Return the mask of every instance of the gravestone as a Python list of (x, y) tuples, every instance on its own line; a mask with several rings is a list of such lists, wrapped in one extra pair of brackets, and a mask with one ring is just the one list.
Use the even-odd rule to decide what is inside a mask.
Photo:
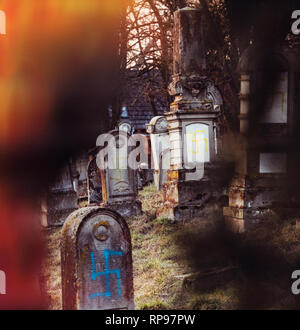
[(87, 181), (88, 199), (88, 203), (91, 204), (100, 204), (102, 201), (102, 193), (101, 176), (100, 171), (97, 165), (96, 160), (96, 156), (93, 156), (91, 160), (89, 162), (87, 168)]
[(62, 171), (56, 181), (48, 190), (46, 197), (43, 201), (41, 206), (42, 210), (42, 223), (44, 227), (62, 226), (65, 220), (69, 214), (78, 208), (78, 197), (74, 186), (72, 166), (70, 162)]
[(77, 187), (76, 188), (77, 195), (80, 202), (83, 202), (88, 200), (88, 189), (87, 184), (88, 186), (87, 168), (90, 160), (89, 156), (89, 152), (81, 152), (76, 158), (76, 170), (78, 174), (77, 173), (76, 183)]
[(170, 148), (168, 126), (168, 122), (164, 116), (156, 116), (151, 119), (150, 124), (146, 124), (147, 130), (150, 135), (151, 143), (151, 150), (154, 168), (154, 183), (158, 190), (162, 189), (162, 185), (166, 180), (166, 173), (170, 166)]
[(141, 207), (141, 203), (138, 199), (138, 183), (137, 170), (130, 167), (128, 163), (128, 158), (135, 146), (129, 146), (130, 135), (126, 132), (121, 130), (114, 130), (109, 132), (108, 144), (109, 148), (104, 156), (103, 149), (99, 153), (100, 162), (105, 163), (104, 169), (101, 169), (102, 195), (103, 199), (102, 206), (113, 209), (119, 213), (124, 217), (128, 218), (134, 216), (140, 215), (142, 212)]
[[(121, 132), (126, 133), (130, 136), (132, 136), (132, 137), (140, 135), (141, 134), (134, 135), (135, 129), (135, 128), (131, 123), (129, 120), (124, 120), (124, 119), (120, 121), (119, 121), (117, 125), (117, 129)], [(147, 182), (149, 181), (149, 171), (142, 169), (142, 166), (140, 166), (137, 172), (138, 188), (138, 190), (141, 190), (146, 183)]]
[[(292, 51), (281, 46), (268, 53), (267, 65), (263, 60), (263, 54), (267, 51), (253, 45), (244, 51), (239, 62), (240, 80), (240, 133), (239, 142), (241, 151), (236, 163), (235, 174), (230, 184), (229, 191), (229, 205), (223, 211), (225, 222), (228, 228), (235, 232), (242, 232), (257, 224), (268, 217), (274, 207), (284, 208), (287, 215), (287, 209), (293, 209), (293, 212), (298, 212), (295, 207), (295, 196), (289, 195), (287, 185), (289, 178), (289, 168), (293, 163), (292, 157), (293, 152), (290, 147), (291, 137), (294, 133), (294, 124), (297, 118), (295, 114), (297, 96), (296, 91), (297, 80), (295, 79), (300, 69), (299, 60)], [(267, 96), (261, 95), (260, 91), (267, 86)], [(252, 92), (259, 96), (254, 98)], [(249, 126), (250, 118), (253, 120)]]
[(117, 213), (111, 210), (105, 209), (95, 206), (80, 209), (70, 214), (64, 225), (62, 232), (61, 254), (62, 276), (62, 291), (63, 309), (72, 310), (121, 310), (134, 309), (132, 258), (131, 241), (129, 229), (124, 219)]

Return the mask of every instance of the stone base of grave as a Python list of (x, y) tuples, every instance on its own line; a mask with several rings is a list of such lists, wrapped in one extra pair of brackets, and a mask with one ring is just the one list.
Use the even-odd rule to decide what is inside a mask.
[(242, 208), (224, 207), (223, 210), (224, 219), (226, 228), (230, 231), (236, 233), (241, 233), (247, 230), (252, 228), (263, 220), (272, 216), (272, 209), (254, 209)]
[[(159, 218), (166, 218), (177, 221), (189, 219), (197, 217), (204, 217), (209, 216), (210, 211), (205, 207), (210, 203), (216, 206), (220, 204), (224, 206), (222, 199), (226, 198), (225, 185), (220, 176), (211, 176), (211, 171), (206, 169), (206, 175), (199, 181), (194, 180), (188, 181), (184, 180), (185, 170), (168, 171), (168, 181), (163, 184), (163, 203), (157, 208), (156, 217)], [(214, 180), (207, 178), (209, 177), (214, 177)], [(215, 166), (212, 170), (216, 170)]]
[(142, 206), (141, 202), (137, 200), (138, 201), (127, 201), (101, 204), (101, 207), (103, 207), (114, 210), (115, 211), (119, 214), (126, 219), (133, 217), (138, 216), (143, 214), (142, 210)]
[(165, 218), (170, 219), (176, 221), (185, 220), (197, 217), (204, 217), (206, 214), (204, 208), (204, 204), (199, 203), (198, 205), (196, 204), (192, 205), (184, 204), (176, 205), (167, 202), (157, 209), (156, 216), (158, 218)]
[(218, 287), (223, 286), (232, 281), (236, 279), (238, 275), (238, 268), (230, 265), (225, 267), (218, 267), (214, 269), (208, 269), (200, 272), (176, 276), (175, 277), (182, 280), (182, 287), (196, 290), (198, 292), (205, 292), (216, 289)]
[(56, 192), (50, 192), (47, 197), (46, 206), (46, 217), (47, 227), (53, 227), (62, 226), (69, 215), (78, 208), (78, 203), (77, 196), (76, 192), (72, 191), (60, 191)]
[(289, 200), (284, 185), (285, 178), (281, 175), (270, 175), (269, 177), (256, 175), (258, 176), (235, 176), (232, 181), (229, 190), (229, 206), (223, 208), (223, 213), (226, 226), (229, 230), (238, 233), (240, 233), (253, 227), (262, 221), (274, 216), (274, 210), (279, 209), (295, 215), (299, 210), (299, 206), (293, 204), (291, 200)]

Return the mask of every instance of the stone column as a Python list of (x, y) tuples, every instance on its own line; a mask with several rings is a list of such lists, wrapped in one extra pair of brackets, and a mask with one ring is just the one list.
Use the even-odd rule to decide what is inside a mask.
[[(183, 8), (175, 12), (174, 19), (174, 40), (173, 77), (168, 92), (174, 97), (174, 101), (170, 106), (170, 111), (165, 114), (168, 124), (170, 147), (170, 170), (167, 175), (167, 182), (163, 185), (164, 203), (162, 207), (158, 209), (157, 216), (180, 220), (201, 214), (203, 204), (211, 193), (210, 186), (212, 182), (209, 178), (209, 170), (218, 159), (217, 137), (218, 133), (218, 118), (223, 99), (212, 81), (206, 75), (206, 63), (203, 30), (203, 17), (201, 11), (190, 8)], [(197, 167), (195, 174), (192, 169)]]

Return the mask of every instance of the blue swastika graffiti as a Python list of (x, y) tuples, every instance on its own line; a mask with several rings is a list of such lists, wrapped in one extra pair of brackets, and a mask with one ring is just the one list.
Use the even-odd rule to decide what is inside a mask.
[(115, 269), (113, 270), (109, 269), (109, 257), (112, 256), (122, 256), (123, 253), (120, 251), (111, 251), (106, 249), (104, 252), (105, 267), (103, 272), (96, 272), (95, 261), (94, 253), (92, 252), (91, 251), (92, 270), (92, 274), (91, 276), (92, 280), (96, 280), (98, 276), (105, 276), (105, 292), (101, 293), (94, 293), (90, 295), (90, 299), (94, 299), (93, 298), (102, 296), (106, 297), (110, 297), (112, 296), (112, 292), (110, 290), (110, 280), (109, 276), (112, 274), (116, 274), (117, 278), (118, 296), (119, 299), (121, 299), (121, 286), (120, 273), (120, 269)]

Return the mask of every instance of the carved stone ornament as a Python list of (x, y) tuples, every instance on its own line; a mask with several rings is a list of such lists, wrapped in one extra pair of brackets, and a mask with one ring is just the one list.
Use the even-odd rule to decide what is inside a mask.
[(147, 133), (152, 134), (168, 133), (168, 122), (164, 116), (156, 116), (152, 118), (149, 124), (146, 124), (147, 132)]
[(158, 119), (155, 126), (155, 131), (159, 133), (163, 132), (167, 132), (168, 130), (168, 123), (165, 117), (162, 117)]
[(130, 134), (128, 135), (132, 135), (133, 134), (135, 129), (134, 128), (130, 122), (128, 121), (119, 121), (117, 125), (117, 129), (124, 132)]
[(223, 103), (221, 95), (217, 88), (214, 85), (212, 81), (205, 76), (201, 76), (195, 73), (188, 75), (173, 75), (173, 79), (169, 86), (169, 94), (176, 97), (176, 101), (194, 101), (192, 102), (198, 101), (202, 103), (204, 110), (220, 110), (220, 107)]

